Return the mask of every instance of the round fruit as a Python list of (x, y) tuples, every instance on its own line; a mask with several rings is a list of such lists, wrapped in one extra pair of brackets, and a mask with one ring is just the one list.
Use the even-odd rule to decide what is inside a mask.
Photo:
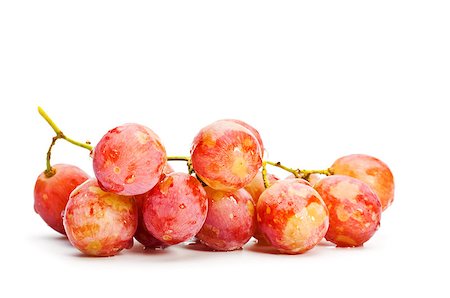
[(111, 256), (115, 255), (125, 248), (131, 248), (133, 243), (133, 236), (137, 228), (138, 214), (134, 198), (105, 192), (100, 188), (96, 179), (89, 179), (84, 183), (77, 187), (71, 194), (67, 205), (65, 211), (63, 223), (69, 240), (71, 244), (85, 254), (93, 256)]
[(280, 180), (262, 193), (257, 204), (257, 220), (259, 228), (271, 245), (283, 253), (294, 254), (302, 253), (314, 247), (324, 236), (328, 228), (329, 220), (328, 211), (319, 194), (311, 187), (294, 179)]
[(169, 245), (177, 244), (188, 240), (197, 234), (205, 221), (207, 215), (208, 203), (205, 190), (199, 181), (192, 176), (184, 173), (171, 173), (163, 179), (150, 191), (137, 197), (138, 200), (143, 200), (143, 219), (146, 227), (153, 236), (163, 242)]
[(203, 244), (215, 250), (228, 251), (238, 249), (245, 245), (252, 236), (255, 228), (255, 209), (253, 201), (249, 193), (243, 189), (232, 192), (225, 192), (206, 187), (206, 191), (209, 199), (209, 208), (207, 217), (205, 222), (197, 237)]
[(44, 172), (39, 175), (36, 182), (34, 190), (34, 209), (48, 225), (56, 231), (62, 234), (65, 234), (62, 215), (68, 201), (70, 193), (79, 185), (91, 177), (76, 166), (65, 164), (57, 164), (52, 167), (56, 173), (52, 176), (48, 178)]
[(333, 175), (322, 179), (317, 183), (315, 187), (327, 206), (330, 216), (330, 223), (328, 231), (325, 238), (338, 246), (345, 247), (359, 246), (371, 238), (378, 228), (380, 223), (382, 209), (381, 204), (376, 194), (370, 188), (367, 184), (357, 179), (348, 176), (338, 175)]
[(195, 138), (191, 150), (191, 158), (193, 167), (196, 173), (206, 184), (215, 189), (226, 191), (231, 191), (239, 189), (250, 183), (257, 173), (262, 164), (262, 152), (258, 141), (251, 131), (241, 125), (231, 121), (221, 120), (213, 123), (202, 129)]
[(360, 180), (368, 184), (377, 195), (381, 202), (382, 208), (384, 210), (392, 204), (394, 197), (394, 188), (395, 188), (393, 175), (388, 166), (380, 160), (371, 156), (360, 154), (354, 154), (352, 155), (344, 156), (335, 161), (331, 168), (332, 173), (342, 175), (350, 176)]
[(100, 187), (106, 191), (122, 195), (135, 195), (144, 193), (153, 188), (160, 179), (160, 177), (166, 164), (166, 151), (159, 138), (153, 131), (146, 127), (138, 124), (127, 124), (114, 128), (104, 135), (94, 150), (93, 163), (95, 175), (97, 177)]

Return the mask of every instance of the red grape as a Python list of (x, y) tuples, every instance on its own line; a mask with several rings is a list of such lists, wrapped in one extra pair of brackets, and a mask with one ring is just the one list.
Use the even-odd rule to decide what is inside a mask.
[(319, 194), (311, 187), (293, 179), (287, 179), (276, 183), (262, 193), (257, 204), (257, 220), (260, 229), (273, 247), (284, 253), (295, 254), (302, 253), (314, 247), (324, 236), (328, 228), (329, 220), (328, 211)]
[(100, 188), (96, 179), (89, 179), (84, 183), (77, 187), (71, 194), (65, 210), (64, 218), (63, 222), (68, 238), (72, 245), (84, 253), (93, 256), (111, 256), (115, 255), (125, 248), (130, 248), (133, 243), (133, 236), (136, 230), (137, 226), (138, 215), (134, 197), (123, 196), (111, 193), (105, 192)]
[(330, 223), (328, 231), (325, 238), (339, 246), (359, 246), (371, 238), (379, 226), (381, 215), (381, 204), (376, 194), (370, 188), (367, 184), (357, 179), (348, 176), (338, 175), (334, 175), (322, 179), (315, 185), (316, 189), (326, 204), (330, 214)]
[(204, 189), (200, 182), (192, 176), (184, 173), (171, 173), (163, 179), (150, 191), (142, 195), (137, 196), (137, 199), (143, 200), (143, 219), (146, 227), (153, 236), (163, 242), (170, 245), (176, 244), (190, 239), (200, 230), (206, 218), (208, 206), (208, 200)]
[(166, 151), (159, 138), (153, 131), (146, 127), (138, 124), (126, 124), (110, 130), (107, 134), (106, 133), (95, 148), (93, 159), (94, 171), (101, 188), (107, 191), (122, 195), (135, 195), (145, 193), (154, 187), (159, 180), (166, 162)]
[(259, 133), (254, 127), (243, 121), (235, 119), (224, 119), (227, 121), (231, 121), (241, 125), (251, 131), (258, 141), (259, 144), (262, 152), (264, 153), (264, 147), (262, 139)]
[(136, 231), (133, 237), (146, 248), (152, 248), (150, 249), (159, 248), (163, 248), (168, 245), (154, 237), (145, 225), (143, 214), (143, 203), (144, 201), (141, 194), (136, 197), (136, 204), (138, 211), (138, 223)]
[(63, 224), (62, 213), (64, 210), (69, 199), (70, 193), (79, 185), (90, 178), (89, 175), (77, 167), (72, 165), (64, 164), (57, 164), (53, 166), (55, 173), (52, 177), (47, 177), (44, 172), (39, 175), (36, 182), (34, 190), (34, 209), (50, 227), (61, 234), (65, 234)]
[(381, 202), (383, 211), (392, 204), (394, 197), (394, 188), (395, 188), (393, 175), (388, 166), (380, 160), (371, 156), (359, 154), (354, 154), (352, 155), (344, 156), (335, 161), (330, 170), (335, 174), (351, 176), (368, 184), (377, 195)]
[[(136, 196), (136, 203), (138, 210), (138, 224), (137, 229), (135, 233), (134, 238), (146, 248), (154, 249), (159, 248), (164, 248), (168, 245), (154, 237), (146, 227), (144, 222), (143, 213), (143, 201), (144, 201), (142, 197)], [(173, 168), (171, 167), (169, 163), (166, 163), (163, 170), (163, 174), (161, 175), (161, 179), (163, 179), (170, 173), (174, 172)]]
[(208, 196), (209, 206), (207, 217), (205, 223), (196, 237), (205, 245), (215, 250), (228, 251), (238, 249), (245, 245), (252, 236), (255, 228), (255, 209), (253, 201), (249, 193), (243, 189), (232, 192), (226, 192), (213, 189), (209, 187), (205, 187)]
[(215, 189), (227, 191), (231, 191), (239, 189), (250, 183), (257, 173), (262, 164), (262, 152), (259, 144), (256, 138), (251, 131), (239, 124), (225, 120), (219, 120), (203, 128), (194, 139), (191, 151), (192, 164), (196, 173), (206, 184)]

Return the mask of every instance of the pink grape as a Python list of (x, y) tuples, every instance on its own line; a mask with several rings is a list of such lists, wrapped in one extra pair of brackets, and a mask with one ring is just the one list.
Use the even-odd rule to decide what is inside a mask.
[(202, 228), (196, 237), (205, 245), (215, 250), (226, 251), (238, 249), (245, 245), (252, 236), (255, 228), (255, 209), (253, 201), (249, 193), (243, 189), (232, 192), (226, 192), (213, 189), (209, 187), (205, 187), (209, 202), (209, 208), (206, 220)]
[(136, 198), (136, 204), (138, 211), (138, 223), (136, 231), (133, 237), (146, 248), (154, 249), (157, 248), (163, 248), (168, 245), (154, 237), (145, 225), (143, 214), (143, 204), (144, 200), (141, 196), (143, 195), (137, 195)]
[[(134, 238), (146, 248), (154, 249), (157, 248), (164, 248), (168, 245), (154, 237), (146, 227), (144, 222), (143, 215), (143, 199), (138, 196), (136, 198), (136, 203), (138, 210), (138, 224), (137, 229), (135, 233)], [(162, 178), (161, 179), (165, 178), (167, 174), (174, 172), (173, 168), (167, 163), (166, 163), (163, 170)]]
[(264, 153), (264, 147), (262, 139), (259, 132), (252, 126), (245, 122), (240, 120), (234, 119), (226, 119), (224, 120), (234, 122), (241, 125), (251, 131), (258, 141), (259, 144), (262, 152)]
[(164, 168), (166, 164), (166, 151), (159, 138), (153, 131), (146, 127), (138, 124), (127, 124), (117, 127), (109, 131), (103, 137), (95, 148), (93, 159), (94, 172), (102, 189), (106, 191), (122, 195), (135, 195), (145, 193), (154, 187), (159, 180)]
[(262, 152), (258, 141), (251, 131), (239, 124), (225, 120), (219, 120), (203, 128), (194, 139), (191, 150), (191, 158), (193, 167), (196, 173), (206, 184), (215, 189), (226, 191), (231, 191), (239, 189), (250, 183), (257, 173), (262, 164)]
[(199, 181), (192, 176), (184, 173), (171, 173), (163, 179), (150, 191), (137, 197), (138, 200), (143, 200), (143, 220), (148, 231), (157, 239), (169, 245), (177, 244), (188, 240), (197, 234), (205, 221), (208, 207), (208, 201), (205, 190)]
[(134, 197), (123, 196), (116, 194), (105, 192), (100, 188), (96, 179), (89, 179), (74, 190), (71, 194), (65, 210), (65, 213), (63, 222), (67, 236), (72, 245), (87, 255), (96, 256), (112, 256), (118, 254), (122, 249), (132, 247), (133, 243), (133, 236), (136, 230), (137, 226), (138, 215)]
[(377, 195), (381, 202), (383, 211), (387, 209), (392, 203), (394, 199), (394, 191), (395, 187), (393, 174), (387, 165), (377, 158), (371, 156), (360, 154), (354, 154), (339, 158), (332, 165), (331, 170), (334, 174), (345, 175), (358, 179), (368, 184)]
[(277, 249), (282, 253), (295, 254), (306, 252), (315, 246), (324, 236), (328, 228), (329, 220), (328, 211), (319, 194), (311, 187), (294, 179), (287, 179), (276, 183), (262, 193), (257, 204), (257, 221), (260, 229), (272, 246)]
[(63, 221), (62, 214), (69, 199), (70, 193), (79, 185), (91, 177), (76, 166), (65, 164), (57, 164), (52, 167), (56, 173), (53, 176), (47, 177), (44, 172), (39, 175), (35, 184), (34, 193), (34, 209), (48, 225), (56, 231), (62, 234), (66, 235), (63, 225)]
[(321, 196), (326, 204), (330, 214), (330, 223), (328, 231), (325, 238), (339, 246), (348, 247), (359, 246), (371, 238), (378, 228), (380, 223), (382, 209), (381, 204), (376, 194), (370, 188), (367, 184), (357, 179), (348, 176), (338, 175), (334, 175), (322, 179), (316, 184), (315, 188)]

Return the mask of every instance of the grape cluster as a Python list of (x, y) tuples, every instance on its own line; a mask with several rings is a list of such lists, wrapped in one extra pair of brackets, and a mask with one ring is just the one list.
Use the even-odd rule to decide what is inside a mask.
[[(380, 225), (381, 213), (392, 203), (394, 195), (394, 178), (388, 166), (378, 159), (367, 155), (356, 154), (338, 158), (329, 169), (314, 171), (289, 168), (281, 164), (264, 160), (264, 145), (257, 130), (243, 121), (230, 119), (219, 120), (201, 129), (195, 137), (188, 157), (169, 157), (158, 135), (141, 124), (125, 124), (109, 130), (95, 147), (74, 141), (63, 134), (43, 110), (39, 108), (40, 113), (56, 132), (47, 155), (47, 169), (37, 177), (34, 192), (35, 210), (50, 227), (67, 237), (71, 244), (83, 253), (93, 256), (114, 256), (124, 249), (132, 247), (134, 238), (148, 248), (161, 248), (182, 243), (194, 238), (213, 250), (226, 251), (240, 249), (253, 237), (262, 245), (269, 245), (281, 253), (296, 254), (305, 252), (313, 248), (324, 238), (340, 247), (360, 246), (372, 237)], [(63, 139), (91, 151), (95, 177), (91, 177), (76, 166), (64, 164), (50, 165), (51, 150), (57, 139)], [(188, 166), (188, 173), (174, 172), (167, 162), (172, 160), (184, 160)], [(267, 172), (267, 165), (279, 167), (291, 173), (287, 178), (281, 179)]]

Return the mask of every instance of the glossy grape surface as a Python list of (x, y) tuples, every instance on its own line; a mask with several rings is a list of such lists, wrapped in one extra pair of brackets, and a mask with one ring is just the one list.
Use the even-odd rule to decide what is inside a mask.
[(169, 245), (177, 244), (188, 240), (197, 234), (205, 221), (208, 209), (208, 201), (205, 190), (199, 181), (192, 176), (184, 173), (171, 173), (163, 179), (150, 191), (137, 197), (138, 200), (143, 200), (143, 220), (148, 231), (157, 239)]
[(322, 179), (317, 183), (315, 187), (327, 206), (330, 216), (330, 223), (328, 231), (325, 237), (329, 241), (334, 242), (337, 246), (346, 247), (359, 246), (371, 238), (378, 228), (380, 223), (382, 209), (381, 204), (377, 196), (370, 188), (367, 184), (357, 179), (348, 176), (340, 175), (334, 175)]
[(45, 173), (41, 173), (37, 179), (34, 190), (34, 209), (48, 225), (56, 231), (62, 234), (65, 234), (62, 215), (68, 201), (70, 193), (79, 185), (91, 177), (79, 168), (75, 166), (66, 164), (57, 164), (52, 167), (55, 171), (55, 174), (51, 177), (46, 177)]
[(103, 190), (123, 195), (135, 195), (145, 193), (154, 187), (159, 180), (164, 168), (166, 164), (166, 151), (159, 138), (153, 131), (146, 127), (138, 124), (126, 124), (117, 127), (109, 131), (104, 135), (94, 150), (93, 162), (94, 172)]
[(315, 246), (325, 235), (328, 228), (329, 220), (328, 211), (323, 201), (318, 193), (311, 187), (294, 179), (280, 180), (262, 193), (257, 204), (257, 220), (259, 228), (271, 245), (282, 253), (295, 254), (306, 252)]
[(132, 247), (133, 243), (133, 236), (137, 228), (138, 214), (134, 197), (123, 196), (103, 191), (99, 186), (96, 178), (91, 178), (76, 188), (71, 194), (65, 210), (64, 220), (63, 221), (66, 233), (71, 244), (85, 254), (93, 256), (112, 256), (118, 254), (122, 249)]
[(255, 228), (255, 207), (252, 199), (249, 193), (243, 189), (232, 192), (225, 192), (206, 187), (206, 191), (209, 199), (209, 208), (207, 217), (205, 223), (196, 237), (205, 245), (215, 250), (228, 251), (238, 249), (245, 245), (252, 236)]
[(206, 184), (215, 189), (227, 191), (233, 191), (241, 188), (250, 183), (257, 173), (262, 164), (262, 152), (258, 141), (251, 131), (239, 124), (225, 120), (221, 120), (213, 123), (202, 129), (195, 138), (192, 145), (191, 152), (192, 165), (196, 173)]
[(339, 158), (332, 165), (331, 169), (334, 174), (351, 176), (368, 184), (377, 195), (381, 202), (383, 210), (386, 210), (392, 203), (394, 199), (394, 191), (395, 187), (393, 174), (387, 165), (377, 158), (371, 156), (360, 154), (354, 154)]

